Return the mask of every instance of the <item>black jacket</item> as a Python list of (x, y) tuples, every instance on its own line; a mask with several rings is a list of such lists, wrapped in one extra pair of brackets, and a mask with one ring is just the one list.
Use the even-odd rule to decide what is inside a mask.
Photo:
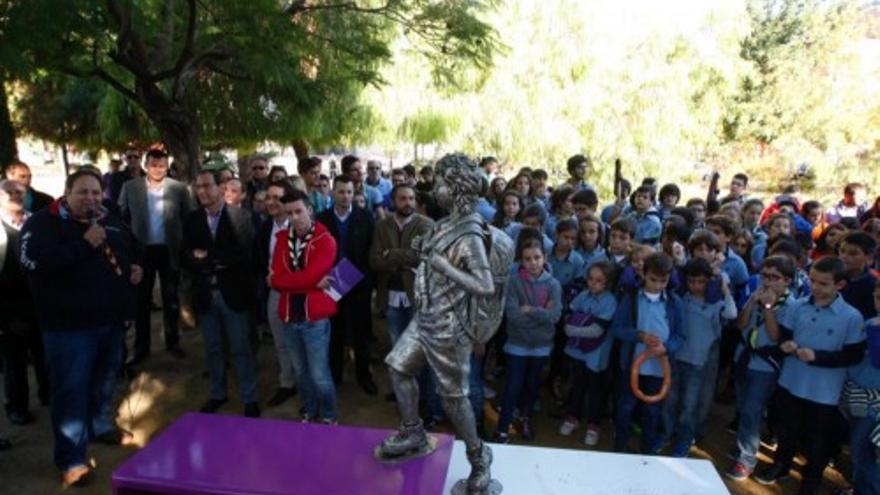
[(54, 199), (53, 197), (47, 194), (29, 187), (28, 191), (32, 197), (31, 212), (35, 213), (39, 211), (53, 203)]
[[(193, 273), (193, 307), (198, 312), (206, 312), (211, 303), (212, 278), (216, 277), (218, 287), (227, 306), (234, 311), (240, 312), (250, 310), (254, 302), (254, 285), (252, 268), (253, 228), (249, 212), (236, 207), (224, 206), (219, 221), (215, 238), (212, 238), (206, 212), (203, 207), (191, 212), (184, 221), (181, 260), (183, 265)], [(208, 254), (205, 259), (196, 259), (193, 255), (193, 251), (199, 249), (206, 250)]]
[(88, 330), (110, 325), (118, 325), (134, 318), (136, 306), (136, 288), (129, 282), (131, 265), (137, 263), (138, 247), (128, 228), (118, 218), (111, 215), (98, 221), (106, 230), (106, 244), (112, 251), (123, 274), (117, 275), (103, 249), (93, 247), (82, 237), (90, 225), (66, 217), (60, 212), (59, 201), (55, 202), (31, 216), (21, 230), (21, 265), (28, 278), (40, 328), (44, 331), (61, 331)]
[(337, 261), (345, 257), (364, 274), (364, 278), (354, 290), (358, 291), (369, 290), (373, 285), (369, 260), (369, 252), (373, 237), (374, 229), (374, 222), (373, 215), (365, 209), (353, 206), (348, 222), (348, 233), (345, 244), (341, 243), (341, 235), (334, 209), (330, 208), (318, 214), (317, 218), (328, 230), (337, 242)]
[(0, 226), (5, 232), (5, 245), (0, 241), (0, 249), (5, 249), (4, 261), (0, 267), (0, 331), (8, 330), (10, 323), (21, 322), (35, 325), (35, 315), (33, 303), (26, 276), (19, 263), (20, 253), (19, 243), (20, 237), (19, 231), (4, 222), (0, 222)]
[(254, 253), (253, 257), (254, 263), (254, 269), (259, 279), (264, 281), (268, 274), (268, 270), (271, 260), (271, 256), (269, 252), (270, 240), (271, 235), (274, 225), (274, 220), (270, 217), (262, 222), (256, 232), (254, 243)]

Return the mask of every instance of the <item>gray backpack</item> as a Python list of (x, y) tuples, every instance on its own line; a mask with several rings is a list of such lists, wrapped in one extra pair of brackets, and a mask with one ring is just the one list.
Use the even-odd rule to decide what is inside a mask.
[(464, 332), (476, 343), (485, 344), (495, 333), (499, 329), (503, 316), (509, 275), (514, 258), (514, 245), (509, 236), (499, 229), (482, 221), (480, 222), (468, 222), (462, 229), (462, 235), (478, 232), (483, 239), (494, 283), (494, 291), (492, 295), (486, 296), (472, 296), (468, 301), (468, 308), (456, 308), (456, 316), (459, 322), (464, 328)]

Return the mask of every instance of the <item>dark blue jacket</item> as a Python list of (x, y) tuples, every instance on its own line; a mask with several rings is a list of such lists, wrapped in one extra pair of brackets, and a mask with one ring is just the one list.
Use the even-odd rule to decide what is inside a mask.
[[(621, 340), (620, 353), (620, 369), (628, 371), (634, 358), (634, 353), (638, 339), (638, 306), (637, 302), (638, 290), (631, 290), (624, 293), (619, 303), (611, 324), (611, 330), (615, 338)], [(664, 344), (667, 354), (671, 357), (683, 345), (685, 338), (683, 324), (684, 320), (682, 303), (679, 297), (672, 292), (667, 290), (666, 294), (667, 316), (669, 320), (669, 337)]]
[(93, 329), (109, 325), (119, 325), (134, 318), (136, 306), (136, 289), (130, 282), (130, 265), (136, 263), (137, 246), (128, 228), (116, 217), (108, 216), (98, 221), (106, 230), (106, 245), (110, 247), (122, 271), (121, 276), (115, 272), (103, 249), (93, 247), (82, 237), (90, 225), (66, 217), (57, 200), (49, 206), (35, 213), (22, 227), (20, 261), (30, 284), (40, 329), (44, 331), (72, 331)]

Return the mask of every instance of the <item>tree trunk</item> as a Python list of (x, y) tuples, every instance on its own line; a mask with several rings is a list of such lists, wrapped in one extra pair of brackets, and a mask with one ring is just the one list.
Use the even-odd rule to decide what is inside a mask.
[(179, 102), (170, 99), (154, 84), (146, 84), (136, 83), (136, 92), (139, 102), (149, 118), (159, 131), (165, 145), (169, 153), (174, 159), (178, 179), (184, 182), (191, 182), (197, 174), (200, 166), (200, 137), (199, 128), (195, 114)]
[(66, 142), (62, 142), (61, 144), (62, 158), (65, 175), (66, 177), (70, 175), (70, 167), (68, 149)]
[(4, 79), (0, 76), (0, 170), (4, 170), (7, 165), (17, 158), (18, 153), (17, 149), (15, 129), (11, 121)]
[(293, 148), (298, 161), (302, 162), (309, 158), (309, 147), (307, 143), (302, 139), (294, 139), (291, 144)]

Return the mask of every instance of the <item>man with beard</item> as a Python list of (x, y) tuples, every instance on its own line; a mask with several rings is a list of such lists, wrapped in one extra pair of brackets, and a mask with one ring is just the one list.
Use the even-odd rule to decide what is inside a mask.
[(414, 309), (413, 304), (414, 297), (413, 288), (415, 269), (420, 261), (417, 251), (412, 247), (414, 238), (425, 235), (433, 225), (433, 221), (425, 216), (415, 213), (415, 190), (409, 185), (401, 184), (395, 186), (391, 192), (391, 198), (394, 213), (376, 223), (374, 239), (370, 251), (370, 265), (375, 271), (377, 278), (376, 307), (385, 309), (387, 328), (392, 344), (396, 342), (412, 318)]

